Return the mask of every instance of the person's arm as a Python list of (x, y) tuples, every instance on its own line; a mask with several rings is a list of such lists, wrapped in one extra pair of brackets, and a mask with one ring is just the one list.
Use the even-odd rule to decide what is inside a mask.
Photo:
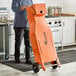
[(20, 12), (21, 12), (21, 9), (18, 1), (17, 3), (17, 0), (12, 0), (12, 8), (13, 12), (17, 12), (15, 13)]

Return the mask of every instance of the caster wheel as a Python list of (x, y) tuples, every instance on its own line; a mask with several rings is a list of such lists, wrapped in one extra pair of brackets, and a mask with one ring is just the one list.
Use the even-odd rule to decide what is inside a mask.
[(53, 64), (57, 64), (51, 67), (54, 69), (56, 69), (58, 67), (57, 62), (58, 61), (54, 61)]
[(39, 64), (38, 63), (34, 63), (33, 66), (33, 70), (35, 73), (39, 72), (40, 68), (39, 69)]

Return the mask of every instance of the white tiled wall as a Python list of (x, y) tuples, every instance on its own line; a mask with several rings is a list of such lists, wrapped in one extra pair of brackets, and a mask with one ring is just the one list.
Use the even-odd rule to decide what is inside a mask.
[(62, 6), (62, 4), (63, 0), (46, 0), (46, 5), (49, 6)]
[[(48, 12), (48, 7), (50, 6), (55, 7), (60, 6), (58, 7), (62, 7), (63, 0), (46, 0), (46, 7)], [(63, 12), (63, 9), (62, 10)]]
[(63, 5), (63, 12), (66, 13), (74, 13), (75, 15), (76, 11), (76, 0), (64, 0)]
[(6, 0), (0, 0), (0, 7), (7, 7), (8, 3), (8, 1)]
[[(33, 0), (34, 4), (37, 3), (46, 3), (46, 7), (51, 6), (61, 6), (62, 4), (62, 0)], [(12, 0), (0, 0), (0, 7), (7, 7), (9, 10), (9, 14), (11, 18), (14, 14), (11, 9), (11, 6)]]
[[(39, 3), (37, 2), (43, 3), (41, 2), (46, 3), (46, 7), (51, 6), (61, 6), (62, 7), (62, 11), (66, 13), (76, 13), (76, 0), (33, 0), (35, 4), (36, 3)], [(12, 0), (0, 0), (0, 7), (7, 7), (9, 10), (10, 17), (11, 16), (14, 14), (11, 9), (11, 6)]]
[(46, 0), (32, 0), (33, 2), (33, 4), (40, 3), (46, 3)]
[(8, 2), (9, 2), (7, 7), (9, 10), (9, 14), (12, 18), (12, 15), (14, 15), (13, 11), (11, 10), (12, 0), (8, 0)]

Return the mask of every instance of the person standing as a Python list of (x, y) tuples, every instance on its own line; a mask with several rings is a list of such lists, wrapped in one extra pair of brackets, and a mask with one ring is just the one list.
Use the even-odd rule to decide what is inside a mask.
[(29, 27), (27, 17), (27, 13), (25, 9), (26, 8), (21, 8), (25, 6), (26, 7), (31, 6), (33, 4), (32, 0), (13, 0), (12, 3), (12, 9), (15, 14), (14, 24), (15, 38), (15, 52), (14, 57), (15, 55), (15, 61), (16, 63), (20, 63), (20, 47), (23, 37), (24, 37), (25, 48), (25, 52), (26, 64), (32, 64), (30, 57), (30, 46), (29, 33)]

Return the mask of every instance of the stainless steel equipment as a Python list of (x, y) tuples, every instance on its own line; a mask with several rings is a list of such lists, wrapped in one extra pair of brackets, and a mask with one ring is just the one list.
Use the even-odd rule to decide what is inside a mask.
[(57, 18), (46, 18), (48, 24), (53, 34), (55, 46), (61, 46), (62, 42), (62, 23), (61, 19)]
[[(4, 40), (8, 38), (6, 37), (5, 36), (7, 32), (6, 31), (7, 25), (8, 25), (6, 21), (8, 18), (8, 12), (7, 8), (3, 7), (3, 9), (1, 6), (0, 11), (0, 60), (5, 59), (5, 54), (6, 50), (5, 52), (6, 49), (4, 49), (8, 46), (5, 46), (7, 41), (8, 40)], [(5, 41), (6, 41), (6, 42), (5, 43)]]

